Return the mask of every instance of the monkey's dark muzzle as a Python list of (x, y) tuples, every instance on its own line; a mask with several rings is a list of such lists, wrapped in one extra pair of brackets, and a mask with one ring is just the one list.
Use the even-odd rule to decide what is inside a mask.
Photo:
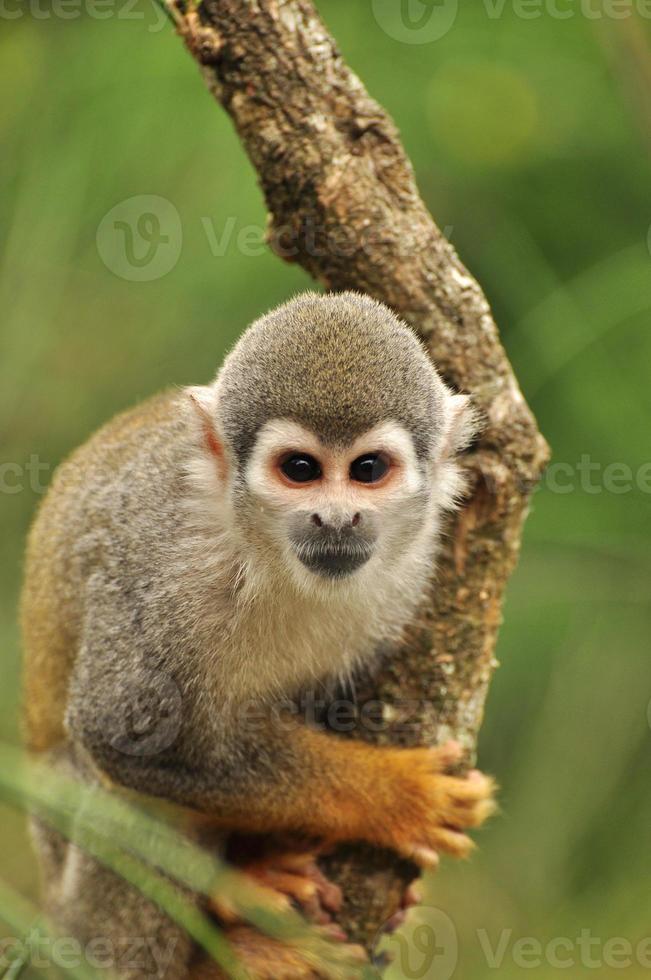
[(305, 567), (315, 574), (329, 578), (340, 578), (351, 574), (363, 566), (371, 557), (373, 550), (373, 542), (366, 535), (357, 533), (352, 529), (338, 530), (324, 527), (314, 532), (295, 536), (293, 542), (297, 557)]
[(354, 572), (367, 562), (370, 558), (372, 549), (368, 547), (364, 548), (352, 549), (297, 549), (297, 554), (303, 565), (313, 572), (324, 577), (334, 578), (343, 577)]

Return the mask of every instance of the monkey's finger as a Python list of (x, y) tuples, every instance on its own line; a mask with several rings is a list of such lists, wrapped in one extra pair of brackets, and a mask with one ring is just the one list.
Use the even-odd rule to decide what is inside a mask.
[(360, 945), (348, 943), (346, 933), (338, 926), (332, 924), (317, 930), (330, 944), (327, 962), (323, 963), (319, 970), (318, 976), (326, 980), (359, 980), (360, 974), (360, 968), (368, 962), (368, 956), (366, 950)]
[[(254, 883), (247, 885), (247, 899), (246, 906), (255, 906), (268, 909), (277, 914), (282, 914), (291, 909), (291, 903), (289, 897), (283, 893)], [(232, 925), (246, 920), (246, 910), (242, 904), (235, 902), (229, 895), (213, 895), (209, 900), (209, 910), (227, 925)]]
[(323, 873), (315, 862), (308, 867), (307, 871), (310, 878), (315, 882), (319, 898), (321, 903), (325, 909), (332, 913), (337, 913), (341, 909), (343, 902), (343, 894), (341, 888), (327, 878)]
[(433, 845), (437, 851), (445, 853), (457, 858), (467, 858), (476, 846), (473, 840), (465, 834), (451, 827), (437, 826), (431, 832), (430, 837)]
[(340, 888), (329, 881), (316, 864), (314, 852), (287, 853), (273, 855), (246, 868), (246, 873), (265, 888), (285, 895), (298, 904), (309, 919), (318, 923), (330, 922), (330, 915), (337, 912), (341, 908), (343, 897)]
[(473, 770), (465, 777), (444, 776), (442, 784), (453, 799), (460, 802), (480, 802), (484, 800), (491, 799), (494, 795), (496, 787), (493, 779), (481, 773), (477, 770)]
[(407, 916), (406, 910), (400, 909), (391, 916), (384, 925), (381, 932), (388, 934), (392, 934), (405, 923)]
[(348, 961), (352, 964), (365, 963), (368, 959), (366, 951), (361, 945), (349, 943), (348, 938), (344, 930), (339, 926), (335, 924), (325, 925), (316, 930), (322, 937), (334, 944), (331, 948), (336, 961)]
[(454, 740), (450, 740), (439, 746), (428, 749), (428, 753), (431, 758), (433, 770), (439, 772), (443, 772), (451, 768), (460, 762), (463, 756), (463, 749), (460, 743)]
[(438, 853), (433, 847), (424, 844), (408, 843), (398, 847), (398, 852), (404, 857), (412, 861), (420, 867), (429, 870), (434, 870), (438, 867), (440, 860)]
[(402, 897), (401, 908), (406, 909), (422, 904), (424, 890), (422, 881), (419, 879), (414, 879), (406, 888)]
[(493, 795), (494, 789), (494, 782), (489, 778), (478, 773), (465, 779), (459, 779), (452, 777), (445, 777), (444, 787), (447, 799), (445, 804), (441, 808), (442, 822), (455, 828), (475, 828), (480, 826), (497, 808)]

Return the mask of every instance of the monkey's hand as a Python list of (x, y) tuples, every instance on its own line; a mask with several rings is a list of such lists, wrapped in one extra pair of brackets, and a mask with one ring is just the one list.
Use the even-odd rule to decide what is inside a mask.
[(461, 760), (462, 747), (454, 741), (437, 748), (421, 748), (390, 751), (385, 754), (384, 791), (380, 790), (377, 803), (384, 811), (374, 834), (376, 843), (387, 846), (424, 867), (436, 867), (441, 851), (457, 857), (467, 857), (475, 845), (464, 831), (481, 825), (496, 808), (493, 796), (495, 787), (493, 780), (474, 769), (463, 777), (450, 775), (449, 770)]

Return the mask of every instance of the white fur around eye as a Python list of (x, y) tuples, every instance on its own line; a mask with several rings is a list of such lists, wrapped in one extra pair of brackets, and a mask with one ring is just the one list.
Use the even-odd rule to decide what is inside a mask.
[(412, 438), (408, 431), (401, 425), (391, 422), (385, 422), (375, 427), (356, 440), (351, 451), (351, 461), (361, 455), (372, 452), (383, 451), (401, 468), (400, 488), (407, 494), (415, 493), (422, 487), (422, 478)]
[(245, 470), (245, 481), (252, 491), (262, 496), (278, 496), (278, 489), (271, 486), (270, 475), (270, 465), (274, 458), (285, 452), (294, 450), (308, 453), (319, 459), (322, 453), (322, 446), (314, 434), (297, 423), (290, 420), (274, 419), (265, 424), (259, 432)]

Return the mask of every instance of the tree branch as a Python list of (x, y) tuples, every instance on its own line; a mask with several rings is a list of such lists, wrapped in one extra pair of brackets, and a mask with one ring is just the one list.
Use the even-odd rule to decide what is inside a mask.
[[(269, 212), (268, 238), (272, 248), (285, 259), (296, 261), (330, 290), (359, 289), (390, 305), (420, 334), (444, 378), (456, 389), (471, 393), (485, 423), (479, 442), (467, 458), (473, 495), (450, 527), (430, 596), (400, 653), (387, 663), (364, 695), (385, 703), (383, 731), (364, 736), (382, 742), (435, 743), (452, 736), (461, 741), (472, 759), (492, 670), (504, 589), (516, 561), (529, 496), (547, 460), (547, 448), (515, 380), (483, 293), (433, 222), (418, 193), (412, 169), (393, 123), (343, 61), (336, 44), (307, 0), (205, 0), (199, 8), (174, 7), (179, 29), (211, 92), (230, 115), (259, 177)], [(397, 909), (405, 881), (414, 876), (414, 869), (393, 857), (350, 846), (329, 860), (329, 870), (343, 886), (347, 899), (341, 922), (355, 940), (371, 945), (379, 926)]]

